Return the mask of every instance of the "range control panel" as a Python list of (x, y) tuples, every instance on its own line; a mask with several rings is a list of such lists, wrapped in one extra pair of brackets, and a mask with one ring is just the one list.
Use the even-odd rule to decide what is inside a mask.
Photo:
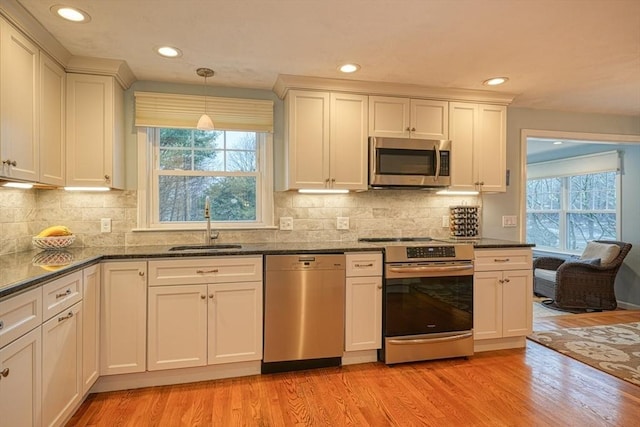
[(406, 247), (406, 255), (407, 259), (422, 258), (451, 258), (456, 256), (455, 246), (448, 245), (450, 246), (426, 246), (410, 247)]

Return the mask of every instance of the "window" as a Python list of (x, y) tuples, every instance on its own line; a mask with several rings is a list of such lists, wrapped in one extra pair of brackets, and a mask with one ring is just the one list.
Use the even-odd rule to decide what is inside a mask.
[(204, 212), (205, 198), (209, 195), (211, 203), (211, 220), (216, 228), (258, 228), (272, 225), (272, 209), (271, 137), (270, 133), (243, 131), (205, 131), (177, 128), (146, 128), (143, 133), (145, 156), (148, 161), (146, 179), (146, 207), (140, 217), (141, 228), (182, 229), (200, 228), (204, 223)]
[[(527, 193), (527, 240), (532, 242), (542, 249), (551, 249), (568, 252), (581, 253), (589, 240), (617, 240), (619, 219), (618, 201), (619, 193), (619, 176), (616, 170), (617, 152), (614, 158), (611, 153), (606, 153), (594, 160), (594, 156), (582, 156), (571, 159), (534, 164), (528, 168)], [(563, 171), (580, 169), (577, 165), (588, 165), (599, 161), (599, 172), (559, 175)], [(601, 171), (609, 168), (615, 169), (610, 171)], [(559, 176), (548, 176), (555, 174)]]

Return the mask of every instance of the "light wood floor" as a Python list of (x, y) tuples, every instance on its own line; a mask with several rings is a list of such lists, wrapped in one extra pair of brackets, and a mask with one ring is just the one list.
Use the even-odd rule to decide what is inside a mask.
[[(352, 426), (638, 426), (640, 422), (640, 387), (625, 382), (528, 340), (526, 349), (508, 350), (477, 354), (470, 358), (404, 364), (391, 367), (378, 363), (187, 384), (90, 395), (68, 424), (75, 426)], [(535, 322), (534, 330), (640, 321), (640, 311), (615, 311), (541, 318)]]

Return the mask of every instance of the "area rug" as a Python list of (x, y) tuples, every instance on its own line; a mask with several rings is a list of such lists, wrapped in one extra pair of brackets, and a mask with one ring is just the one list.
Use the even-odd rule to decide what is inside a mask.
[(536, 332), (527, 337), (532, 340), (561, 353), (633, 384), (640, 386), (640, 322), (575, 328), (560, 329)]

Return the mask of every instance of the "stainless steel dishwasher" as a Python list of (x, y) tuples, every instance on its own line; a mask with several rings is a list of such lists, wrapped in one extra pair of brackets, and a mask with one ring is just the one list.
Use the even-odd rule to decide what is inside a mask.
[(264, 350), (262, 368), (263, 373), (279, 372), (329, 366), (340, 366), (344, 347), (345, 266), (345, 254), (306, 254), (302, 255), (265, 255), (264, 314)]

